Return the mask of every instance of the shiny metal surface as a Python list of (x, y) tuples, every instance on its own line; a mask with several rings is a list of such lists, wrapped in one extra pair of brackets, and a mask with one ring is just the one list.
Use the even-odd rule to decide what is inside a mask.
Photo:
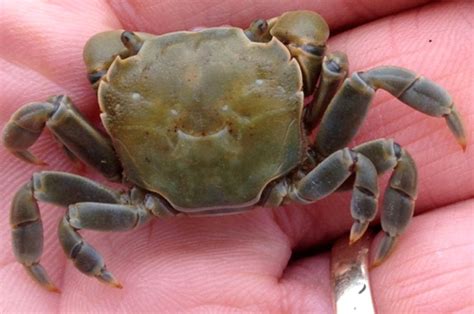
[(365, 236), (355, 243), (349, 246), (349, 236), (344, 236), (333, 245), (331, 259), (331, 278), (333, 291), (334, 307), (336, 313), (360, 313), (369, 314), (376, 313), (374, 303), (372, 297), (368, 271), (369, 263), (369, 252), (372, 235), (369, 231)]

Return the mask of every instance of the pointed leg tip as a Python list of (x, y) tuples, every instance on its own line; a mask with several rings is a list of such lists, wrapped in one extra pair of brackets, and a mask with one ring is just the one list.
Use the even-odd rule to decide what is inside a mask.
[(397, 241), (397, 237), (395, 236), (390, 236), (389, 234), (385, 233), (380, 241), (377, 246), (374, 258), (370, 268), (372, 269), (381, 265), (391, 254), (392, 253)]
[(117, 282), (112, 286), (116, 287), (114, 288), (123, 289), (123, 285), (121, 283)]
[(110, 272), (104, 268), (105, 269), (102, 269), (101, 273), (95, 276), (99, 279), (99, 280), (110, 286), (115, 288), (122, 289), (123, 287), (121, 283), (113, 276), (111, 272)]
[(458, 141), (458, 143), (461, 147), (464, 153), (466, 151), (467, 147), (467, 139), (465, 138), (459, 138)]
[(61, 293), (61, 290), (51, 283), (50, 283), (46, 285), (45, 284), (45, 288), (49, 291), (55, 293), (59, 293), (57, 294)]
[(358, 240), (362, 238), (368, 228), (369, 222), (363, 222), (355, 221), (351, 228), (349, 239), (349, 245), (351, 245), (358, 241)]
[(28, 151), (26, 150), (22, 151), (11, 151), (13, 155), (14, 155), (18, 158), (28, 163), (30, 163), (39, 166), (47, 166), (47, 163), (43, 161)]
[(33, 158), (34, 159), (29, 160), (25, 160), (28, 162), (37, 166), (48, 166), (48, 163), (40, 159), (33, 155), (32, 154)]
[(444, 116), (446, 120), (448, 126), (452, 133), (455, 137), (459, 145), (462, 147), (463, 151), (465, 151), (466, 150), (467, 142), (466, 132), (462, 121), (461, 120), (460, 115), (456, 109), (453, 105), (451, 113), (448, 114)]
[(385, 258), (386, 257), (382, 257), (378, 256), (379, 257), (375, 257), (373, 262), (372, 263), (371, 262), (370, 269), (373, 269), (379, 266), (384, 262)]
[(122, 289), (123, 287), (123, 286), (116, 278), (111, 275), (110, 279), (109, 280), (108, 279), (106, 283), (112, 287), (119, 289)]
[(113, 280), (105, 282), (108, 285), (114, 288), (121, 289), (123, 289), (123, 285), (117, 280), (114, 278)]
[(42, 265), (37, 262), (31, 265), (24, 265), (26, 270), (28, 273), (33, 279), (35, 281), (48, 291), (56, 293), (60, 293), (61, 292), (51, 281), (46, 271)]
[(352, 245), (358, 241), (362, 236), (363, 235), (355, 235), (351, 233), (349, 239), (349, 245)]
[(353, 230), (351, 230), (349, 238), (349, 245), (351, 245), (355, 243), (361, 239), (365, 233), (365, 228), (362, 232), (362, 230), (358, 230), (357, 232)]

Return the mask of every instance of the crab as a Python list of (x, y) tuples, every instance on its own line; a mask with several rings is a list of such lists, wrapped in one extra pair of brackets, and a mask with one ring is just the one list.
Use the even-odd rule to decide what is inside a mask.
[(106, 266), (100, 253), (83, 239), (78, 230), (123, 231), (137, 228), (153, 218), (161, 219), (181, 215), (191, 216), (233, 214), (259, 207), (276, 207), (289, 202), (313, 203), (339, 190), (352, 189), (351, 214), (354, 220), (349, 237), (351, 244), (361, 238), (376, 215), (379, 194), (377, 179), (381, 173), (392, 171), (384, 196), (381, 214), (382, 239), (376, 247), (374, 265), (380, 264), (387, 258), (412, 217), (417, 193), (417, 170), (411, 155), (392, 139), (377, 139), (349, 149), (348, 144), (360, 128), (377, 89), (383, 89), (414, 109), (435, 117), (443, 117), (462, 148), (467, 143), (460, 117), (448, 93), (437, 84), (406, 69), (393, 66), (382, 66), (348, 75), (348, 60), (343, 52), (327, 52), (328, 25), (319, 14), (308, 11), (292, 11), (268, 20), (257, 19), (246, 29), (222, 27), (157, 35), (119, 30), (98, 33), (85, 44), (84, 58), (89, 80), (96, 90), (106, 135), (99, 131), (80, 114), (69, 97), (60, 95), (24, 105), (15, 112), (3, 130), (3, 143), (12, 154), (29, 163), (42, 164), (29, 150), (47, 126), (70, 156), (97, 170), (108, 179), (128, 186), (126, 191), (111, 189), (85, 177), (64, 172), (46, 171), (37, 172), (15, 193), (10, 212), (14, 255), (34, 280), (49, 290), (57, 291), (40, 262), (43, 245), (43, 233), (38, 201), (64, 206), (67, 210), (59, 225), (58, 236), (65, 253), (79, 271), (115, 287), (122, 287)]

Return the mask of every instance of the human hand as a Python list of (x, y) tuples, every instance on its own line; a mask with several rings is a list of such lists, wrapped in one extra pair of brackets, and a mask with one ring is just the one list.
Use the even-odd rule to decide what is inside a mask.
[[(275, 17), (288, 10), (301, 9), (315, 10), (326, 18), (335, 36), (329, 40), (330, 50), (342, 50), (348, 54), (351, 72), (385, 64), (407, 67), (439, 83), (450, 92), (465, 122), (469, 143), (465, 154), (460, 150), (442, 119), (430, 118), (415, 112), (387, 94), (379, 92), (364, 125), (352, 145), (383, 137), (394, 138), (412, 154), (419, 168), (419, 194), (415, 218), (386, 262), (370, 272), (375, 303), (380, 313), (421, 312), (448, 312), (473, 309), (473, 240), (472, 233), (474, 184), (472, 140), (473, 136), (472, 31), (472, 2), (423, 3), (427, 1), (358, 1), (352, 4), (342, 0), (320, 3), (312, 1), (288, 2), (229, 2), (210, 1), (168, 1), (130, 2), (62, 1), (58, 4), (34, 1), (3, 3), (0, 18), (2, 45), (0, 49), (1, 74), (0, 129), (17, 108), (25, 103), (61, 93), (69, 94), (89, 119), (98, 124), (98, 110), (94, 93), (86, 79), (82, 56), (83, 45), (90, 36), (102, 30), (121, 28), (158, 34), (201, 26), (231, 25), (246, 27), (252, 19)], [(57, 241), (56, 225), (64, 210), (41, 203), (45, 235), (45, 248), (42, 263), (62, 291), (59, 295), (45, 291), (31, 281), (12, 255), (8, 210), (13, 194), (34, 172), (43, 169), (20, 162), (2, 147), (0, 151), (0, 200), (2, 210), (0, 214), (0, 312), (107, 311), (154, 312), (196, 311), (305, 312), (327, 313), (332, 311), (329, 262), (329, 249), (333, 241), (348, 231), (352, 222), (349, 211), (350, 193), (336, 194), (310, 206), (293, 205), (275, 209), (258, 209), (241, 215), (209, 218), (179, 218), (153, 222), (139, 230), (123, 233), (80, 232), (103, 254), (110, 269), (125, 287), (121, 290), (109, 288), (79, 273), (65, 257)], [(73, 166), (46, 131), (32, 150), (49, 164), (48, 169), (75, 172)], [(86, 176), (103, 181), (97, 174), (90, 172)], [(381, 186), (387, 181), (382, 177)]]

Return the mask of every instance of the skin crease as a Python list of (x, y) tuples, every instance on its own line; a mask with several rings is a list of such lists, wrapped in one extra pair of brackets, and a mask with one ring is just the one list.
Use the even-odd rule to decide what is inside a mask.
[[(349, 55), (351, 72), (383, 64), (407, 67), (437, 82), (450, 91), (467, 128), (468, 148), (463, 154), (442, 119), (430, 118), (415, 112), (384, 92), (378, 93), (367, 119), (351, 146), (372, 139), (384, 137), (393, 138), (411, 153), (419, 167), (419, 195), (416, 207), (416, 217), (398, 243), (397, 249), (385, 263), (370, 272), (375, 302), (379, 313), (438, 312), (473, 312), (474, 253), (473, 234), (474, 215), (473, 82), (473, 4), (469, 1), (430, 3), (426, 1), (299, 1), (168, 1), (115, 1), (110, 3), (95, 1), (2, 1), (0, 12), (1, 45), (0, 50), (0, 125), (2, 129), (11, 114), (24, 103), (44, 99), (51, 94), (68, 93), (86, 117), (98, 124), (98, 109), (93, 91), (87, 82), (81, 56), (84, 42), (94, 33), (108, 29), (121, 28), (159, 33), (196, 27), (229, 24), (244, 27), (253, 19), (278, 15), (286, 10), (307, 9), (321, 12), (337, 35), (329, 40), (330, 50), (343, 50)], [(134, 312), (217, 311), (231, 310), (239, 312), (305, 312), (328, 313), (332, 311), (329, 271), (330, 244), (349, 230), (351, 223), (349, 208), (350, 193), (339, 193), (310, 206), (288, 206), (272, 210), (260, 209), (236, 216), (204, 218), (179, 218), (162, 221), (155, 220), (141, 229), (123, 233), (82, 232), (86, 239), (102, 253), (109, 268), (125, 287), (121, 290), (107, 287), (79, 273), (64, 256), (56, 237), (57, 222), (65, 210), (41, 203), (45, 235), (45, 248), (42, 263), (63, 293), (57, 294), (46, 292), (31, 281), (12, 254), (8, 213), (11, 199), (16, 189), (36, 171), (44, 169), (77, 172), (47, 131), (32, 150), (50, 165), (42, 168), (22, 163), (0, 147), (0, 164), (0, 312)], [(79, 174), (105, 182), (102, 177), (86, 169)], [(290, 260), (292, 252), (302, 253), (299, 258)], [(388, 179), (386, 174), (380, 181), (382, 189)]]

